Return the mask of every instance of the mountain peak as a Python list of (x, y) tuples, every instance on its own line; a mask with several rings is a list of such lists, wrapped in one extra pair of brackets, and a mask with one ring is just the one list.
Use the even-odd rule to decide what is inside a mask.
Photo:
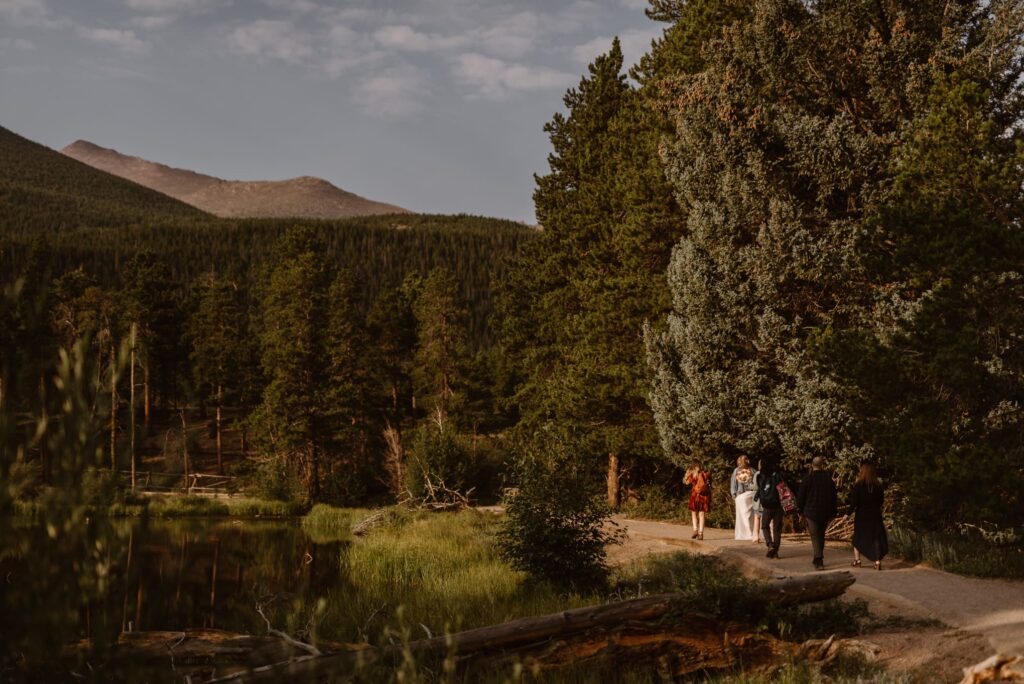
[(411, 213), (400, 207), (370, 200), (346, 191), (321, 178), (305, 176), (279, 181), (244, 181), (226, 180), (184, 169), (176, 168), (123, 154), (113, 149), (105, 148), (85, 140), (77, 140), (60, 151), (65, 155), (104, 171), (158, 191), (220, 217), (255, 218), (305, 218), (336, 219), (375, 214)]

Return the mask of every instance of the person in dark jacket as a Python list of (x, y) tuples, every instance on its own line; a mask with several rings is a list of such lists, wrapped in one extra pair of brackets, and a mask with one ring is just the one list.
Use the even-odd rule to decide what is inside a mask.
[(778, 559), (783, 519), (783, 511), (777, 488), (779, 483), (783, 482), (782, 476), (773, 459), (765, 458), (759, 463), (759, 471), (755, 478), (756, 487), (754, 497), (755, 502), (763, 509), (761, 521), (762, 534), (768, 549), (765, 557)]
[(826, 528), (837, 512), (837, 493), (835, 484), (831, 476), (824, 468), (824, 459), (816, 456), (812, 461), (812, 469), (801, 484), (797, 496), (797, 503), (800, 514), (804, 517), (811, 537), (814, 567), (820, 570), (824, 569), (823, 553), (824, 549)]
[(883, 519), (884, 487), (877, 475), (876, 467), (872, 462), (866, 461), (861, 464), (858, 480), (850, 492), (849, 503), (854, 513), (854, 532), (853, 536), (854, 556), (853, 566), (860, 567), (862, 554), (873, 562), (876, 570), (881, 570), (881, 561), (888, 552), (887, 536)]

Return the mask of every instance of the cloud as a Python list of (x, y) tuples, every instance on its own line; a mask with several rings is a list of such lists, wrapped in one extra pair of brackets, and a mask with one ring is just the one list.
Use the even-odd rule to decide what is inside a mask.
[[(652, 41), (661, 35), (661, 27), (654, 26), (649, 30), (627, 30), (619, 36), (624, 58), (624, 62), (627, 67), (636, 63), (649, 49)], [(574, 60), (582, 64), (587, 64), (593, 61), (596, 57), (609, 51), (613, 40), (613, 36), (599, 36), (573, 48), (571, 54)]]
[(125, 4), (131, 9), (141, 11), (153, 13), (176, 13), (203, 9), (209, 6), (209, 0), (125, 0)]
[(519, 59), (534, 51), (539, 42), (548, 31), (561, 32), (558, 20), (553, 17), (542, 18), (532, 11), (522, 11), (507, 17), (482, 30), (479, 42), (482, 51), (507, 59)]
[(131, 25), (146, 31), (157, 31), (165, 28), (177, 20), (176, 15), (146, 15), (144, 16), (133, 17), (130, 21)]
[(128, 30), (112, 28), (99, 28), (77, 27), (76, 31), (78, 35), (92, 42), (113, 47), (126, 52), (142, 53), (148, 50), (148, 45), (143, 41), (139, 39), (133, 30)]
[(464, 53), (456, 58), (454, 72), (458, 80), (474, 89), (474, 96), (490, 99), (501, 99), (516, 91), (534, 91), (564, 88), (575, 80), (575, 75), (545, 67), (538, 67), (509, 62), (477, 53)]
[(421, 69), (411, 65), (404, 64), (388, 68), (364, 79), (358, 85), (355, 92), (356, 101), (368, 114), (381, 115), (393, 118), (404, 118), (422, 110), (422, 99), (427, 93), (427, 74)]
[(291, 22), (278, 20), (258, 20), (235, 28), (228, 36), (228, 43), (234, 51), (244, 55), (275, 58), (293, 64), (299, 64), (314, 55), (309, 36), (295, 27)]
[(470, 39), (464, 35), (445, 35), (433, 33), (423, 33), (405, 25), (387, 25), (374, 32), (373, 37), (382, 47), (398, 51), (411, 52), (432, 52), (456, 49), (465, 45)]
[(35, 50), (36, 46), (32, 41), (22, 38), (11, 39), (7, 38), (0, 38), (0, 51), (5, 51), (11, 49), (15, 50), (28, 51)]
[(47, 4), (46, 0), (0, 0), (0, 16), (15, 26), (39, 28), (62, 28), (68, 25), (67, 20), (55, 17)]

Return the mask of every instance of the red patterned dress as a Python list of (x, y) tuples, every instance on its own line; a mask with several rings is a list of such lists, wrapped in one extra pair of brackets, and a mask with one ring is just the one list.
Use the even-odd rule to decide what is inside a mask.
[(691, 486), (689, 502), (689, 510), (695, 512), (709, 512), (711, 505), (711, 480), (710, 473), (704, 469), (697, 471), (688, 471), (684, 479), (684, 484)]

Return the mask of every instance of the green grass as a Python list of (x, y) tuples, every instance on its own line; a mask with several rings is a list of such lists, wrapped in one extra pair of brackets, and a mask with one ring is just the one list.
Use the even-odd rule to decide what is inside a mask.
[(367, 509), (336, 508), (325, 504), (316, 504), (302, 519), (302, 529), (315, 543), (322, 544), (337, 541), (353, 541), (352, 527), (372, 513)]
[[(277, 518), (297, 517), (305, 511), (304, 505), (298, 502), (271, 501), (249, 498), (212, 498), (193, 496), (137, 497), (128, 496), (124, 500), (111, 503), (108, 509), (108, 515), (117, 518), (139, 517), (148, 516), (158, 518), (202, 517)], [(40, 503), (34, 500), (16, 500), (13, 507), (13, 514), (17, 517), (28, 519), (38, 518), (41, 513)]]
[(926, 532), (919, 532), (896, 528), (889, 533), (890, 551), (893, 555), (915, 563), (922, 562), (941, 570), (969, 576), (992, 578), (1024, 579), (1024, 546), (997, 546), (979, 539)]
[[(546, 584), (528, 582), (523, 573), (515, 571), (500, 557), (494, 539), (498, 518), (491, 514), (468, 510), (455, 514), (418, 513), (395, 517), (393, 523), (376, 528), (368, 535), (346, 546), (342, 552), (342, 571), (351, 587), (344, 600), (344, 613), (368, 620), (370, 615), (379, 617), (378, 628), (388, 624), (395, 628), (400, 606), (404, 623), (415, 626), (420, 635), (442, 633), (499, 623), (512, 618), (547, 613), (599, 601), (603, 597), (560, 594)], [(340, 528), (359, 517), (342, 513), (333, 519), (327, 511), (314, 509), (304, 527), (322, 530), (330, 523)], [(329, 622), (339, 617), (326, 616)]]

